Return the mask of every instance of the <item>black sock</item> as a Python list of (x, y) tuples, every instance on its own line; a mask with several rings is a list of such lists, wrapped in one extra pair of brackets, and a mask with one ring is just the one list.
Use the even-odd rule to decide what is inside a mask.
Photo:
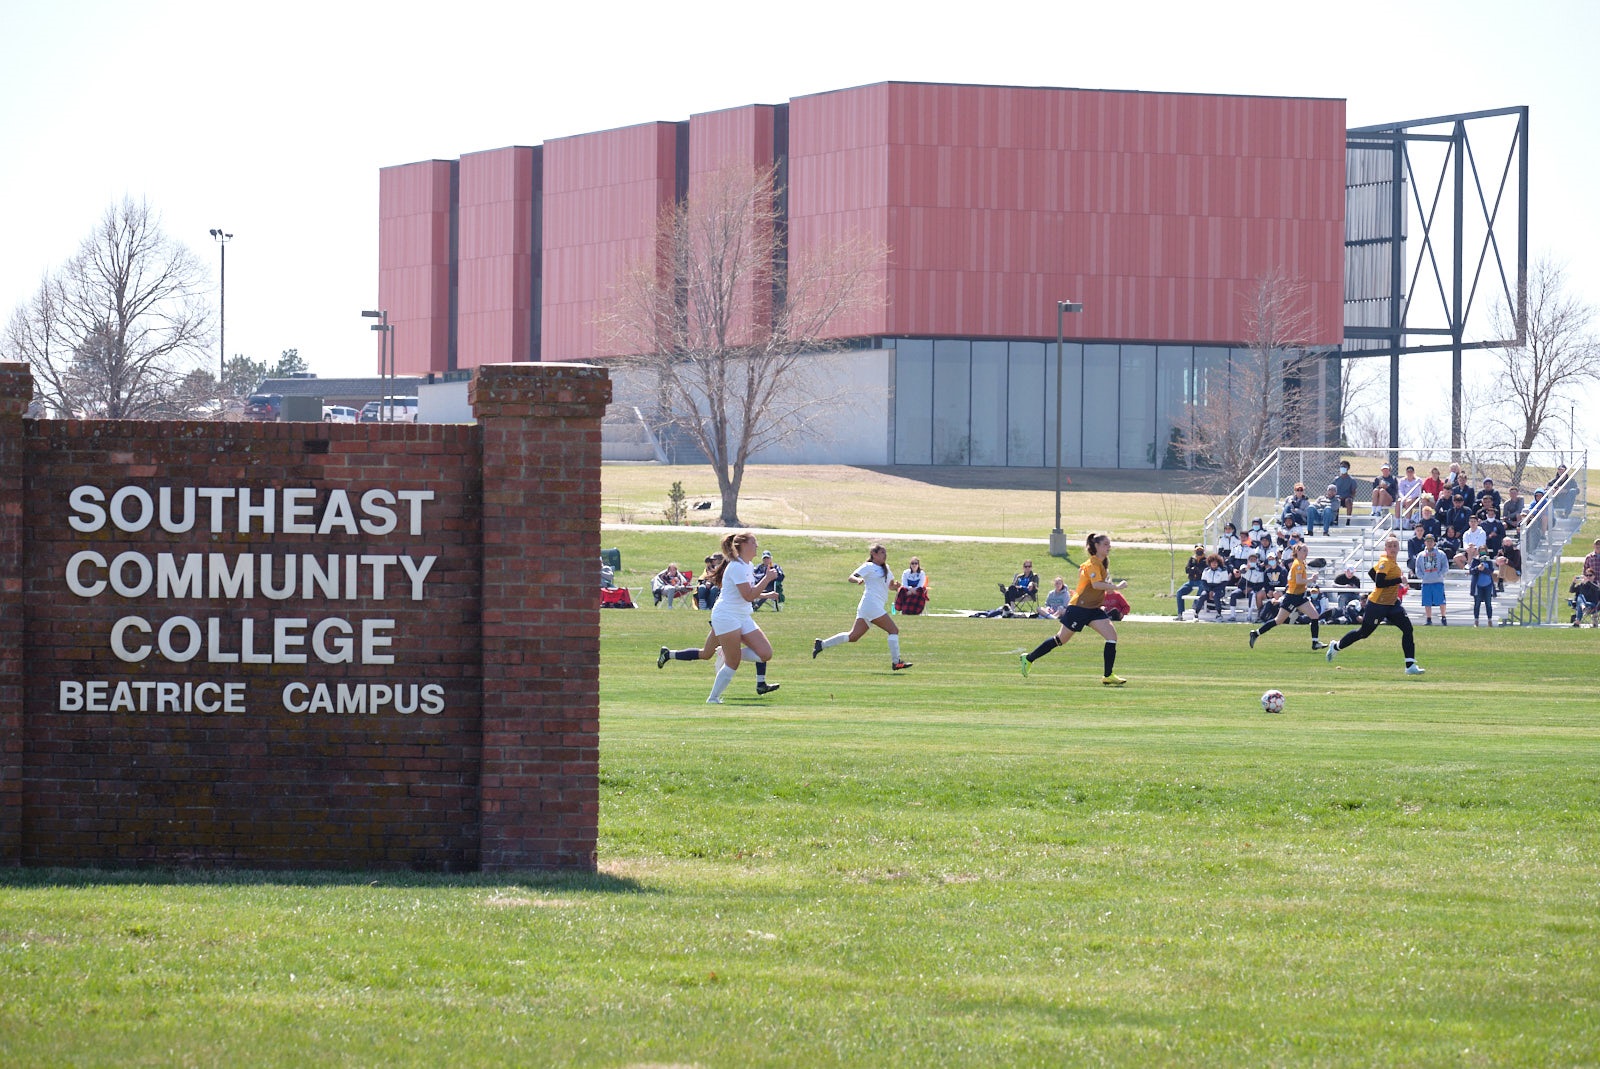
[(1264, 634), (1272, 629), (1276, 626), (1276, 619), (1272, 619), (1258, 626), (1257, 631), (1258, 635)]
[(691, 648), (689, 649), (672, 651), (671, 658), (675, 660), (690, 661), (700, 660), (700, 648)]
[(1104, 675), (1108, 677), (1112, 675), (1116, 657), (1117, 645), (1116, 641), (1107, 641), (1104, 645), (1103, 649)]
[(1059, 643), (1055, 636), (1051, 636), (1032, 651), (1025, 656), (1029, 662), (1033, 662), (1051, 652)]
[(766, 677), (767, 663), (764, 661), (755, 661), (756, 678), (758, 683), (765, 682)]
[(1313, 619), (1310, 623), (1310, 633), (1312, 641), (1317, 641), (1319, 637), (1319, 620)]

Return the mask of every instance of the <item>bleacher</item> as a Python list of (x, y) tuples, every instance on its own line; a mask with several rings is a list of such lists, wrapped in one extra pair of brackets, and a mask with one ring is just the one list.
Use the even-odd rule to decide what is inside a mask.
[[(1447, 471), (1451, 460), (1435, 460), (1427, 450), (1373, 451), (1322, 449), (1281, 449), (1275, 451), (1206, 518), (1205, 543), (1213, 548), (1225, 522), (1234, 522), (1242, 532), (1254, 517), (1274, 518), (1297, 482), (1305, 484), (1313, 500), (1337, 473), (1340, 460), (1349, 460), (1358, 486), (1354, 515), (1347, 522), (1343, 512), (1327, 537), (1317, 527), (1308, 539), (1308, 557), (1327, 561), (1312, 581), (1328, 590), (1333, 577), (1349, 565), (1363, 581), (1363, 591), (1371, 590), (1367, 573), (1381, 554), (1384, 539), (1395, 530), (1392, 516), (1373, 516), (1366, 494), (1381, 464), (1414, 465), (1423, 473), (1435, 465)], [(1565, 622), (1565, 587), (1561, 581), (1560, 556), (1583, 524), (1586, 511), (1587, 454), (1580, 452), (1571, 456), (1544, 451), (1463, 453), (1460, 462), (1476, 487), (1486, 475), (1501, 486), (1522, 485), (1530, 502), (1533, 488), (1544, 487), (1565, 462), (1571, 465), (1560, 484), (1550, 488), (1547, 524), (1531, 541), (1524, 533), (1518, 539), (1524, 556), (1521, 579), (1495, 595), (1495, 623), (1538, 624)], [(1471, 623), (1472, 601), (1466, 568), (1452, 568), (1445, 579), (1446, 613), (1457, 625)], [(1420, 594), (1414, 583), (1403, 603), (1416, 624), (1423, 620)], [(1406, 540), (1411, 530), (1401, 527), (1400, 563), (1407, 565)]]

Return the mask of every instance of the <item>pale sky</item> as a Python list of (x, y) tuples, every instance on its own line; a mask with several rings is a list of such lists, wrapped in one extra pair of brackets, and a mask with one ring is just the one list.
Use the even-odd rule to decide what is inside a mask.
[[(1526, 104), (1531, 107), (1530, 249), (1566, 261), (1573, 291), (1600, 305), (1600, 211), (1593, 189), (1600, 167), (1594, 46), (1600, 39), (1600, 5), (1584, 0), (1351, 0), (1340, 5), (1266, 2), (1104, 4), (1063, 0), (951, 6), (821, 1), (804, 5), (497, 2), (286, 2), (264, 5), (177, 1), (0, 0), (0, 202), (8, 207), (0, 271), (0, 315), (8, 316), (72, 252), (109, 205), (127, 194), (150, 202), (168, 230), (216, 268), (212, 226), (236, 234), (228, 249), (227, 349), (269, 361), (293, 347), (323, 376), (372, 373), (376, 350), (359, 311), (377, 303), (377, 171), (384, 166), (646, 122), (889, 80), (1346, 98), (1351, 126)], [(1448, 356), (1408, 358), (1406, 379), (1426, 391), (1442, 372), (1448, 394)]]

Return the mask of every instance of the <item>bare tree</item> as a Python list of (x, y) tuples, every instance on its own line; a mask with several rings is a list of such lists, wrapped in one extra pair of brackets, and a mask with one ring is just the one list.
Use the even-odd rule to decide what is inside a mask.
[[(1486, 422), (1503, 439), (1498, 443), (1520, 451), (1558, 445), (1553, 436), (1569, 406), (1580, 402), (1582, 389), (1600, 380), (1600, 345), (1591, 326), (1596, 310), (1567, 292), (1564, 266), (1544, 256), (1534, 264), (1521, 302), (1525, 311), (1524, 344), (1492, 350), (1492, 377), (1501, 389)], [(1503, 338), (1517, 335), (1509, 313), (1503, 306), (1496, 309), (1494, 326)], [(1522, 479), (1525, 452), (1520, 454), (1512, 475), (1513, 484)]]
[(1315, 393), (1304, 388), (1305, 379), (1315, 379), (1320, 356), (1307, 352), (1313, 318), (1304, 285), (1276, 268), (1258, 279), (1245, 298), (1246, 352), (1231, 359), (1225, 368), (1207, 368), (1197, 380), (1193, 399), (1185, 408), (1185, 432), (1179, 447), (1198, 464), (1214, 469), (1228, 487), (1238, 485), (1268, 452), (1288, 440), (1322, 435)]
[(110, 208), (68, 263), (43, 281), (36, 296), (13, 314), (4, 341), (8, 358), (29, 361), (47, 405), (62, 413), (129, 419), (185, 413), (190, 372), (200, 367), (210, 330), (203, 265), (187, 248), (165, 236), (155, 213), (144, 203), (126, 199)]
[(662, 213), (655, 254), (632, 265), (619, 282), (612, 307), (601, 323), (614, 346), (630, 355), (617, 362), (647, 371), (659, 382), (659, 429), (677, 428), (707, 456), (719, 482), (722, 525), (739, 526), (738, 499), (747, 461), (763, 449), (808, 434), (808, 420), (845, 402), (845, 392), (819, 372), (816, 355), (845, 348), (839, 332), (881, 299), (875, 273), (888, 254), (882, 246), (858, 236), (806, 244), (803, 257), (789, 258), (782, 222), (781, 193), (774, 169), (731, 166), (698, 177), (687, 201)]

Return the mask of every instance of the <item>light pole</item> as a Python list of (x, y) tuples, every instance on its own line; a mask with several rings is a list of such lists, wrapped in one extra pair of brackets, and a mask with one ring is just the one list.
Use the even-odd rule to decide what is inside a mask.
[(1084, 305), (1080, 302), (1057, 301), (1058, 321), (1056, 361), (1055, 474), (1055, 525), (1050, 537), (1049, 551), (1052, 556), (1065, 557), (1067, 553), (1066, 542), (1062, 524), (1061, 498), (1062, 486), (1063, 367), (1063, 351), (1064, 317), (1066, 313), (1082, 313)]
[(218, 228), (211, 228), (209, 232), (218, 245), (220, 257), (220, 316), (219, 345), (219, 367), (218, 386), (219, 400), (224, 400), (226, 396), (225, 380), (226, 370), (225, 322), (226, 294), (226, 244), (235, 236)]
[(381, 322), (371, 326), (371, 330), (380, 332), (380, 382), (387, 377), (390, 381), (384, 388), (385, 392), (380, 401), (380, 420), (392, 421), (392, 402), (388, 399), (392, 398), (393, 356), (393, 327), (387, 323), (387, 314), (386, 310), (362, 310), (361, 315), (367, 318), (377, 318)]

